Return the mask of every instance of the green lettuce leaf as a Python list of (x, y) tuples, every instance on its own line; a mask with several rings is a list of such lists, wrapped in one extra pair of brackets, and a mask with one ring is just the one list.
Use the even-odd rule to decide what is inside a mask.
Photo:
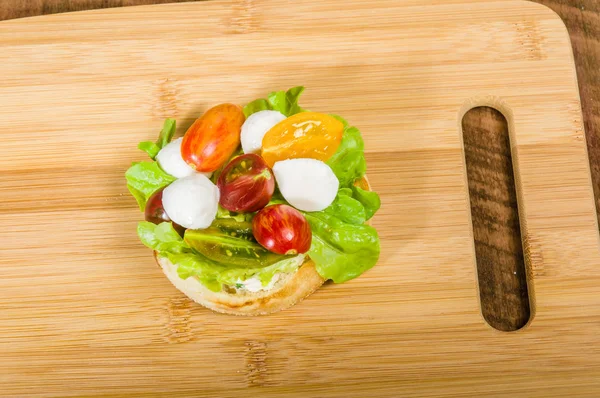
[(215, 291), (221, 291), (221, 285), (217, 280), (218, 272), (224, 268), (213, 263), (193, 251), (176, 231), (170, 222), (164, 222), (158, 225), (145, 221), (139, 223), (137, 229), (138, 235), (143, 244), (153, 250), (158, 251), (160, 256), (168, 258), (172, 263), (176, 265), (178, 274), (182, 279), (186, 279), (191, 276), (195, 277), (209, 289)]
[(365, 208), (361, 202), (352, 197), (352, 189), (348, 188), (341, 188), (332, 204), (322, 212), (334, 216), (347, 223), (359, 225), (364, 223), (367, 220)]
[(305, 257), (304, 255), (300, 255), (295, 257), (282, 260), (276, 263), (258, 270), (258, 272), (252, 276), (257, 277), (261, 282), (263, 286), (267, 285), (277, 273), (290, 273), (294, 272), (301, 266), (304, 261)]
[(125, 175), (127, 182), (127, 187), (138, 203), (140, 210), (144, 211), (146, 203), (149, 198), (153, 193), (175, 181), (175, 178), (164, 172), (156, 162), (147, 162), (136, 162), (126, 171)]
[(243, 108), (243, 112), (246, 118), (255, 113), (260, 111), (267, 110), (271, 110), (273, 109), (271, 104), (270, 104), (268, 100), (264, 99), (258, 99), (249, 103)]
[(356, 186), (352, 186), (352, 194), (353, 198), (360, 202), (363, 206), (365, 210), (366, 220), (372, 218), (374, 214), (378, 211), (381, 206), (380, 196), (375, 191), (368, 191)]
[(304, 86), (299, 86), (290, 89), (285, 92), (281, 91), (274, 92), (269, 94), (268, 99), (269, 103), (272, 105), (272, 109), (278, 111), (286, 116), (290, 116), (299, 113), (304, 110), (299, 106), (298, 101), (300, 96), (304, 90)]
[(148, 141), (142, 142), (138, 145), (138, 149), (139, 149), (145, 152), (154, 160), (159, 151), (171, 141), (175, 133), (176, 129), (176, 123), (175, 119), (167, 118), (164, 123), (163, 127), (156, 142), (152, 142)]
[(164, 123), (158, 139), (156, 143), (161, 149), (169, 143), (170, 143), (175, 133), (176, 129), (176, 123), (175, 119), (167, 118)]
[(173, 264), (177, 265), (177, 270), (178, 276), (182, 279), (186, 279), (190, 277), (194, 277), (210, 290), (215, 292), (222, 291), (222, 285), (218, 280), (218, 273), (223, 268), (194, 253), (183, 253), (179, 254), (167, 253), (165, 255)]
[(338, 284), (355, 278), (374, 266), (378, 260), (380, 252), (380, 244), (377, 232), (373, 227), (366, 225), (358, 225), (346, 223), (338, 218), (324, 212), (304, 213), (313, 233), (311, 247), (308, 253), (310, 257), (315, 263), (317, 271), (323, 278), (332, 280)]
[(158, 252), (181, 253), (186, 251), (191, 252), (190, 248), (176, 231), (170, 222), (164, 222), (158, 225), (147, 221), (143, 221), (138, 223), (137, 233), (142, 243), (149, 248)]
[(146, 141), (144, 142), (140, 142), (138, 145), (138, 149), (139, 149), (145, 152), (154, 160), (157, 155), (161, 149), (157, 144), (153, 142)]
[(298, 101), (300, 96), (304, 90), (304, 86), (298, 86), (285, 91), (278, 91), (270, 93), (267, 99), (258, 99), (251, 102), (244, 107), (243, 111), (245, 116), (248, 117), (254, 113), (264, 110), (274, 110), (280, 112), (286, 116), (290, 116), (301, 112), (305, 110), (299, 106)]
[(346, 123), (341, 142), (335, 154), (326, 162), (331, 168), (340, 182), (340, 186), (347, 187), (351, 185), (355, 180), (364, 176), (366, 172), (366, 163), (364, 155), (364, 143), (360, 131), (355, 127), (349, 127)]
[(263, 286), (267, 285), (277, 273), (288, 273), (295, 272), (302, 264), (305, 256), (301, 255), (286, 259), (265, 267), (259, 268), (237, 268), (213, 262), (196, 253), (181, 253), (179, 254), (167, 253), (165, 255), (172, 263), (177, 265), (178, 276), (183, 279), (191, 277), (195, 277), (208, 288), (214, 291), (220, 291), (223, 284), (231, 286), (235, 286), (239, 281), (243, 281), (254, 277), (258, 278)]
[(300, 255), (289, 258), (285, 258), (282, 260), (268, 266), (259, 268), (229, 268), (221, 271), (217, 278), (219, 282), (227, 285), (234, 286), (238, 281), (242, 281), (254, 277), (258, 278), (263, 286), (267, 285), (277, 273), (291, 273), (296, 271), (303, 263), (305, 255)]

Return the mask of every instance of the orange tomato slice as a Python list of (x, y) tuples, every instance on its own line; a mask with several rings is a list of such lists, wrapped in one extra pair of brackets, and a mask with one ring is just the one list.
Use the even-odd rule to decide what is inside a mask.
[(285, 119), (274, 126), (263, 137), (261, 155), (269, 166), (273, 167), (274, 163), (281, 160), (296, 158), (311, 158), (326, 161), (336, 152), (341, 142), (344, 127), (342, 123), (333, 117), (325, 114), (314, 112), (302, 112)]

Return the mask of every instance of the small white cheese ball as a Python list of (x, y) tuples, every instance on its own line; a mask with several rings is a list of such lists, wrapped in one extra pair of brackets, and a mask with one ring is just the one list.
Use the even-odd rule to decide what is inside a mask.
[(299, 158), (297, 159), (290, 159), (276, 162), (273, 167), (274, 175), (280, 191), (285, 199), (293, 206), (300, 210), (312, 212), (324, 210), (332, 203), (336, 196), (339, 188), (339, 181), (330, 167), (325, 163), (319, 160), (306, 158)]
[(241, 144), (244, 153), (257, 153), (262, 147), (262, 141), (265, 134), (274, 126), (286, 118), (286, 116), (277, 111), (267, 110), (263, 110), (250, 115), (243, 124), (241, 130)]
[[(193, 174), (197, 172), (184, 161), (181, 155), (181, 146), (183, 137), (181, 137), (172, 141), (160, 150), (156, 157), (156, 159), (163, 170), (174, 177), (182, 178)], [(213, 173), (201, 173), (209, 177)]]
[(203, 229), (209, 227), (215, 218), (217, 212), (220, 194), (217, 186), (210, 181), (205, 175), (195, 173), (189, 176), (176, 180), (164, 189), (162, 199), (163, 206), (170, 219), (176, 223), (186, 228), (193, 229)]

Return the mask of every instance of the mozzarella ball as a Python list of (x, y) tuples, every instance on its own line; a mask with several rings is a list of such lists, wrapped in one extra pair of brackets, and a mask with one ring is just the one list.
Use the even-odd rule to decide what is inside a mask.
[[(181, 155), (181, 147), (183, 136), (177, 139), (172, 141), (160, 150), (156, 157), (156, 159), (163, 170), (174, 177), (183, 178), (193, 174), (197, 172), (184, 161)], [(210, 178), (211, 173), (201, 173)]]
[(280, 191), (284, 198), (293, 206), (300, 210), (312, 212), (324, 210), (332, 203), (336, 196), (339, 188), (339, 181), (330, 167), (325, 163), (319, 160), (304, 158), (290, 159), (276, 162), (273, 167), (274, 175)]
[(264, 136), (272, 127), (286, 118), (286, 116), (277, 111), (267, 110), (263, 110), (250, 115), (243, 124), (241, 130), (241, 144), (244, 153), (257, 153), (262, 147), (262, 141)]
[(220, 194), (217, 186), (210, 181), (205, 175), (195, 173), (189, 176), (176, 180), (164, 189), (162, 199), (163, 206), (170, 219), (176, 223), (186, 228), (193, 229), (203, 229), (209, 227), (215, 218), (217, 212)]

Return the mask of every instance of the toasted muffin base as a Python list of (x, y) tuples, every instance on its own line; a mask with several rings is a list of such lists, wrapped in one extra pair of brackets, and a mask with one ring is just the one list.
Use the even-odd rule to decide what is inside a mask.
[(316, 271), (314, 262), (307, 260), (295, 273), (283, 274), (270, 290), (262, 290), (254, 293), (246, 291), (242, 292), (236, 291), (228, 292), (224, 290), (217, 292), (211, 291), (195, 278), (191, 277), (184, 280), (177, 275), (177, 266), (164, 257), (159, 256), (155, 254), (156, 260), (167, 277), (175, 287), (195, 302), (217, 312), (234, 315), (247, 316), (265, 315), (291, 307), (318, 289), (325, 281)]

